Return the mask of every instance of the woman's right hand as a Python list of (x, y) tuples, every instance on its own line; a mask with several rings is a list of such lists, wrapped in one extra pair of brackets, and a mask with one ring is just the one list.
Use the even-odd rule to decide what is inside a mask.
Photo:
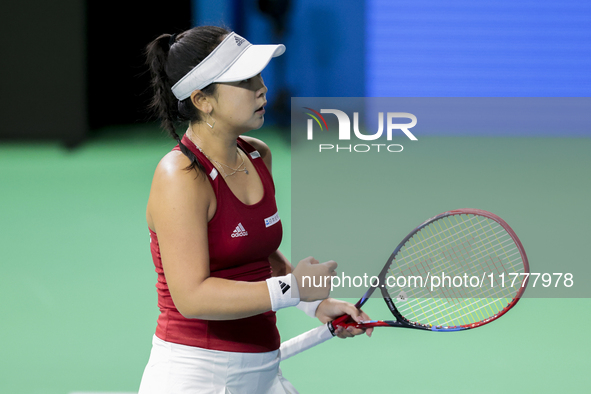
[[(313, 301), (328, 298), (330, 292), (332, 276), (336, 275), (335, 270), (338, 264), (332, 260), (322, 263), (312, 257), (307, 257), (299, 262), (292, 272), (298, 283), (299, 292), (301, 301)], [(320, 287), (315, 286), (320, 284)]]

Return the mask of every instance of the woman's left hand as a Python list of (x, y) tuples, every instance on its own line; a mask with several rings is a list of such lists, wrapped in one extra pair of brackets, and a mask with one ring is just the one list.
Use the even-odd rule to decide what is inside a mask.
[[(326, 323), (344, 314), (350, 315), (352, 319), (358, 322), (364, 320), (370, 320), (369, 316), (362, 311), (356, 308), (353, 304), (340, 300), (329, 298), (321, 302), (318, 307), (316, 312), (316, 316), (322, 323)], [(346, 338), (351, 337), (365, 333), (370, 337), (372, 336), (373, 328), (365, 329), (360, 329), (349, 327), (347, 329), (343, 329), (343, 327), (338, 327), (334, 334), (340, 338)]]

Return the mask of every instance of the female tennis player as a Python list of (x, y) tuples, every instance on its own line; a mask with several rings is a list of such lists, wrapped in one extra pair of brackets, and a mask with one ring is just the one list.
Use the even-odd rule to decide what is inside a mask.
[[(264, 142), (242, 135), (263, 125), (267, 90), (260, 73), (272, 58), (285, 52), (284, 45), (252, 45), (239, 35), (217, 27), (205, 26), (191, 29), (177, 35), (163, 34), (147, 46), (147, 62), (151, 71), (154, 93), (152, 107), (160, 118), (164, 129), (178, 142), (177, 146), (160, 161), (155, 171), (147, 208), (152, 254), (158, 277), (157, 284), (159, 315), (150, 358), (141, 382), (140, 393), (298, 393), (279, 371), (279, 335), (276, 325), (275, 311), (285, 307), (298, 306), (325, 323), (345, 313), (357, 320), (369, 320), (368, 316), (349, 303), (328, 298), (330, 287), (301, 287), (302, 276), (321, 277), (335, 274), (336, 262), (321, 263), (310, 257), (300, 261), (294, 269), (278, 249), (283, 234), (274, 196), (274, 185), (271, 174), (271, 152)], [(362, 329), (337, 330), (337, 336), (344, 338), (362, 334)], [(177, 121), (186, 122), (187, 128), (182, 140), (175, 132)]]

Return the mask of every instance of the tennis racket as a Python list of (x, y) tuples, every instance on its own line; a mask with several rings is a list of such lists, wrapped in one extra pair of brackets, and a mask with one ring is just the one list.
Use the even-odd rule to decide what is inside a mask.
[(341, 316), (324, 326), (318, 327), (281, 344), (280, 350), (282, 361), (332, 338), (337, 327), (369, 328), (374, 327), (398, 327), (441, 332), (453, 332), (476, 328), (498, 319), (514, 307), (525, 291), (529, 275), (529, 264), (520, 240), (506, 222), (492, 213), (476, 209), (460, 209), (442, 213), (424, 222), (407, 235), (396, 248), (378, 276), (355, 306), (360, 309), (378, 288), (395, 320), (374, 320), (355, 323), (348, 314)]

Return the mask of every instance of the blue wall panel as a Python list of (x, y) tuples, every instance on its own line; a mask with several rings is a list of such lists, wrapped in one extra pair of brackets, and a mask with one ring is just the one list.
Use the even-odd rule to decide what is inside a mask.
[(460, 1), (444, 2), (429, 0), (397, 1), (381, 0), (366, 0), (366, 95), (371, 96), (398, 96), (591, 96), (591, 3), (584, 1), (520, 1), (504, 0), (489, 2)]
[[(237, 32), (243, 35), (251, 42), (257, 44), (280, 42), (286, 44), (287, 50), (281, 61), (285, 62), (285, 75), (279, 75), (275, 72), (277, 59), (273, 60), (263, 74), (270, 84), (270, 88), (287, 85), (292, 96), (361, 97), (365, 92), (365, 74), (364, 70), (365, 58), (365, 2), (356, 0), (293, 0), (286, 26), (286, 34), (281, 38), (274, 37), (271, 19), (259, 12), (256, 0), (225, 0), (217, 2), (194, 1), (195, 24), (224, 24), (234, 29), (238, 23), (243, 30)], [(270, 100), (274, 91), (270, 90)]]

